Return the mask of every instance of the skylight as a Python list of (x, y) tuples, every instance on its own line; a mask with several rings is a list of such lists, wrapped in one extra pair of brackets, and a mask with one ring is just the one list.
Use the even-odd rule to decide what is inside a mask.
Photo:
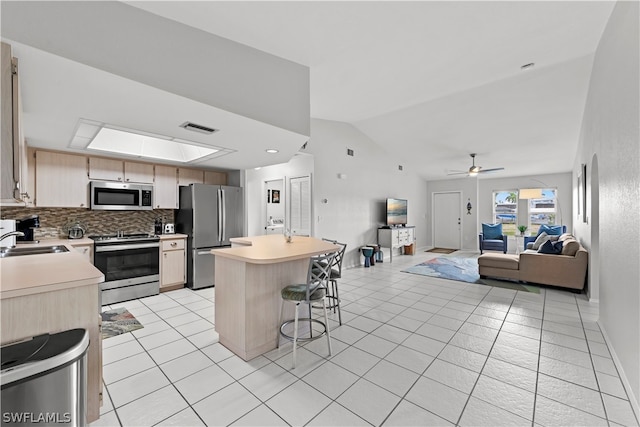
[[(85, 119), (79, 119), (75, 132), (69, 144), (70, 148), (82, 150), (92, 150), (124, 156), (162, 160), (171, 162), (184, 163), (200, 162), (216, 158), (235, 152), (235, 150), (163, 135), (125, 128), (101, 122)], [(215, 128), (213, 132), (219, 132)]]
[(218, 149), (202, 147), (181, 141), (164, 139), (105, 127), (102, 127), (86, 148), (131, 156), (182, 162), (186, 163), (215, 153), (219, 151)]

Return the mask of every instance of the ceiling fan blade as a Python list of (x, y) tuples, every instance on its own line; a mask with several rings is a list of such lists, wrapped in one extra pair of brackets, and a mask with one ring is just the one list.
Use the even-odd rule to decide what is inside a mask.
[(477, 173), (481, 173), (494, 172), (504, 170), (504, 168), (502, 167), (498, 168), (482, 169)]
[(469, 173), (466, 171), (450, 170), (451, 171), (447, 171), (447, 175), (465, 175)]

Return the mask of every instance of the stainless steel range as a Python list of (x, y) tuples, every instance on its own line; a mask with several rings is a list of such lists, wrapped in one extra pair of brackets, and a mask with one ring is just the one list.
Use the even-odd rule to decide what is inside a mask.
[(105, 282), (101, 284), (101, 305), (106, 305), (151, 295), (159, 294), (159, 257), (160, 245), (158, 236), (150, 236), (146, 234), (132, 234), (128, 235), (118, 234), (119, 235), (89, 236), (94, 242), (94, 264), (105, 276)]

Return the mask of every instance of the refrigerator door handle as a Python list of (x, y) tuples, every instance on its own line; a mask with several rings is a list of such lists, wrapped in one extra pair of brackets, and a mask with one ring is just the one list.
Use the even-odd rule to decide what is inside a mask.
[(218, 189), (217, 192), (218, 201), (217, 205), (218, 215), (218, 241), (221, 242), (222, 240), (223, 225), (222, 210), (222, 200), (221, 189)]
[(222, 204), (222, 209), (221, 207), (222, 213), (222, 221), (223, 225), (222, 230), (222, 236), (221, 240), (223, 243), (226, 239), (226, 201), (225, 190), (221, 188)]

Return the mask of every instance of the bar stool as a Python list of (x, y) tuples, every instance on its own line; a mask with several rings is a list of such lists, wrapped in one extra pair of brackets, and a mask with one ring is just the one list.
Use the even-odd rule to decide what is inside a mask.
[(327, 296), (331, 303), (326, 307), (329, 309), (333, 309), (334, 314), (337, 308), (339, 320), (339, 325), (342, 325), (341, 316), (339, 295), (338, 290), (337, 279), (341, 279), (341, 274), (342, 264), (347, 245), (334, 240), (323, 238), (322, 240), (330, 242), (342, 248), (337, 252), (332, 265), (330, 275), (331, 288), (328, 289)]
[[(298, 341), (310, 341), (321, 337), (326, 334), (329, 350), (329, 357), (332, 352), (325, 298), (328, 282), (329, 281), (335, 253), (313, 256), (310, 260), (306, 283), (287, 286), (281, 290), (282, 301), (280, 319), (280, 325), (277, 342), (279, 347), (280, 336), (281, 336), (293, 342), (293, 369), (296, 365), (296, 353)], [(324, 316), (324, 322), (317, 319), (313, 319), (311, 315), (311, 309), (312, 303), (322, 301)], [(283, 321), (284, 306), (285, 302), (291, 302), (295, 303), (295, 315), (293, 320)], [(299, 337), (299, 321), (309, 321), (309, 337)], [(309, 307), (309, 318), (300, 318), (298, 310), (301, 304), (307, 304)], [(313, 336), (312, 329), (312, 323), (317, 323), (323, 327), (323, 331), (318, 336)], [(293, 322), (294, 328), (293, 336), (288, 335), (284, 332), (284, 328)]]

